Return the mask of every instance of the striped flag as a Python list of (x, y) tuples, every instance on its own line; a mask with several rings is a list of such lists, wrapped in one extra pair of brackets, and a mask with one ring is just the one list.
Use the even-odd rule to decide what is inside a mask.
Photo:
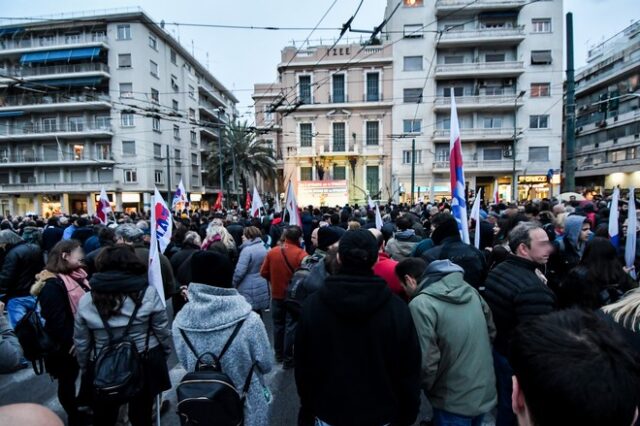
[(182, 179), (181, 179), (176, 189), (172, 202), (172, 210), (175, 210), (176, 206), (180, 203), (183, 203), (183, 207), (186, 207), (188, 204), (188, 200), (187, 195)]
[[(633, 187), (629, 188), (628, 209), (628, 217), (627, 234), (625, 248), (625, 263), (628, 268), (633, 268), (635, 263), (636, 251), (637, 229), (637, 219), (635, 201), (635, 191)], [(636, 280), (636, 273), (635, 269), (631, 269), (630, 274)]]
[(474, 246), (479, 249), (480, 245), (480, 203), (482, 188), (480, 188), (477, 193), (471, 211), (470, 217), (475, 220)]
[(99, 199), (96, 210), (96, 216), (102, 224), (107, 224), (107, 218), (110, 213), (113, 214), (109, 200), (104, 187), (101, 190)]
[(618, 187), (615, 187), (613, 193), (610, 208), (608, 227), (608, 231), (611, 242), (616, 249), (618, 248), (619, 244), (619, 203), (620, 191)]
[(456, 107), (455, 96), (451, 93), (450, 143), (450, 179), (452, 198), (451, 206), (453, 215), (458, 223), (458, 228), (463, 242), (469, 244), (470, 242), (469, 238), (467, 214), (467, 210), (465, 198), (465, 185), (460, 132)]
[(153, 286), (157, 291), (164, 305), (166, 306), (164, 290), (160, 262), (160, 253), (164, 252), (170, 241), (172, 233), (172, 223), (171, 214), (161, 195), (156, 187), (152, 201), (151, 216), (151, 235), (148, 270), (148, 276), (149, 284)]
[(251, 202), (251, 216), (254, 217), (259, 217), (260, 215), (260, 208), (264, 207), (263, 203), (259, 194), (256, 187), (254, 186), (253, 196)]
[(293, 183), (289, 182), (285, 206), (287, 211), (289, 215), (289, 225), (295, 225), (302, 226), (302, 224), (292, 184)]

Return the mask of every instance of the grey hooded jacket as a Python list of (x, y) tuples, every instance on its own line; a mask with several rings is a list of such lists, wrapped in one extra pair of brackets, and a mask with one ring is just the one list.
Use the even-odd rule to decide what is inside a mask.
[(241, 320), (245, 320), (234, 340), (221, 360), (222, 371), (227, 374), (239, 390), (243, 386), (252, 365), (256, 365), (245, 404), (245, 426), (265, 426), (269, 424), (269, 403), (267, 399), (268, 389), (262, 384), (262, 376), (271, 370), (273, 362), (273, 352), (263, 323), (258, 315), (252, 311), (251, 305), (234, 289), (226, 289), (192, 282), (188, 288), (188, 302), (177, 315), (173, 324), (173, 335), (177, 356), (183, 367), (188, 371), (194, 371), (196, 358), (186, 345), (180, 331), (183, 330), (195, 348), (198, 355), (207, 352), (219, 354), (237, 323)]
[(265, 309), (269, 307), (270, 297), (268, 282), (260, 275), (260, 269), (266, 255), (267, 251), (261, 239), (257, 238), (242, 244), (240, 248), (240, 255), (233, 277), (233, 285), (252, 307), (255, 310)]

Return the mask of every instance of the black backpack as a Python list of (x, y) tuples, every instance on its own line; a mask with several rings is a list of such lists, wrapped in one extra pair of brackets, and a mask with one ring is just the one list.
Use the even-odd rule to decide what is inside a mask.
[(44, 372), (43, 363), (45, 357), (49, 354), (55, 352), (59, 349), (59, 345), (50, 337), (44, 329), (42, 320), (37, 310), (39, 299), (39, 295), (33, 308), (28, 310), (24, 316), (19, 320), (15, 327), (15, 333), (23, 350), (24, 356), (27, 360), (31, 361), (35, 374), (39, 375)]
[[(210, 425), (221, 426), (235, 426), (242, 425), (244, 421), (244, 402), (250, 386), (255, 364), (252, 365), (246, 379), (241, 394), (237, 389), (227, 374), (222, 371), (220, 360), (226, 352), (242, 326), (244, 319), (236, 325), (218, 357), (209, 351), (199, 355), (184, 331), (180, 329), (181, 334), (185, 342), (196, 358), (196, 365), (194, 371), (186, 374), (176, 388), (177, 400), (177, 413), (180, 417), (182, 426)], [(204, 361), (205, 357), (211, 357), (211, 362)]]
[(295, 319), (299, 318), (304, 300), (306, 299), (307, 293), (304, 288), (304, 283), (310, 272), (313, 267), (324, 260), (324, 256), (313, 255), (305, 260), (299, 268), (295, 270), (288, 284), (284, 304), (286, 309), (292, 316)]
[[(108, 343), (102, 348), (93, 362), (93, 388), (97, 397), (104, 400), (116, 402), (124, 402), (139, 394), (144, 384), (143, 373), (143, 361), (135, 343), (128, 334), (142, 302), (146, 289), (146, 287), (135, 302), (135, 307), (121, 338), (115, 339), (111, 328), (105, 318), (99, 314), (108, 336)], [(145, 354), (148, 350), (149, 338), (149, 331), (146, 337)]]

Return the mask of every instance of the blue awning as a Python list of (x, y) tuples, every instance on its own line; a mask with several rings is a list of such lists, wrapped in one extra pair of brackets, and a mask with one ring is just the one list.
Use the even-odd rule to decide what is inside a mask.
[(91, 47), (89, 48), (83, 48), (59, 50), (40, 52), (29, 53), (23, 54), (20, 60), (21, 63), (42, 63), (60, 61), (68, 61), (74, 59), (83, 59), (92, 58), (99, 55), (101, 48), (99, 47)]
[(23, 31), (24, 31), (24, 28), (20, 27), (14, 27), (10, 28), (1, 28), (0, 31), (0, 37), (8, 35), (14, 35)]
[(37, 88), (45, 86), (92, 86), (98, 85), (102, 81), (102, 77), (84, 77), (80, 78), (51, 79), (33, 81), (24, 83), (23, 85)]
[(2, 111), (4, 112), (0, 112), (0, 118), (15, 117), (21, 116), (24, 115), (24, 111)]

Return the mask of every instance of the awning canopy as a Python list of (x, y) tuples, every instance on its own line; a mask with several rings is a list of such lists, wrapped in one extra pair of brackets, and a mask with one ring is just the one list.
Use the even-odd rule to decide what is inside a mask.
[(23, 31), (24, 31), (24, 28), (20, 27), (14, 27), (12, 28), (1, 28), (0, 31), (0, 37), (6, 36), (9, 35), (14, 35)]
[(98, 85), (102, 81), (102, 77), (84, 77), (80, 78), (51, 79), (33, 81), (25, 83), (22, 85), (37, 88), (41, 88), (44, 86), (54, 86), (58, 87), (63, 86), (71, 86), (75, 87), (80, 86), (94, 86)]
[(0, 112), (0, 118), (16, 117), (24, 115), (24, 111), (4, 111)]
[(23, 54), (20, 60), (21, 63), (41, 63), (61, 61), (68, 61), (76, 59), (85, 59), (90, 58), (92, 59), (100, 54), (101, 47), (90, 47), (88, 48), (83, 48), (69, 49), (49, 51), (29, 53)]

